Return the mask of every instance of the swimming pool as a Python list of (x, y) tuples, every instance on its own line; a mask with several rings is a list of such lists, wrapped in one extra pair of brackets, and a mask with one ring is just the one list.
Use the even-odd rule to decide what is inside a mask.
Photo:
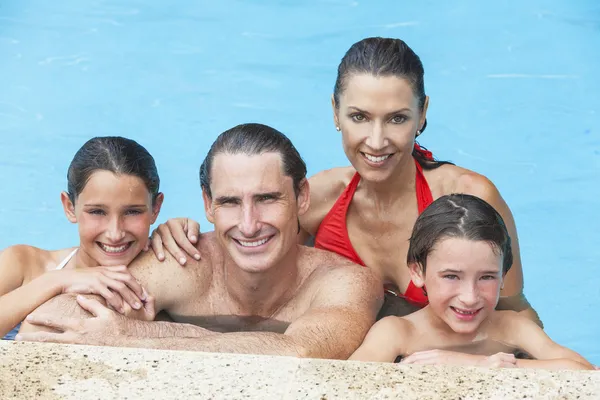
[(487, 175), (495, 182), (514, 212), (520, 235), (527, 296), (541, 315), (548, 333), (558, 342), (579, 351), (596, 364), (600, 364), (600, 281), (596, 272), (600, 260), (598, 199), (600, 195), (600, 79), (597, 74), (600, 66), (600, 49), (600, 4), (595, 1), (507, 1), (500, 4), (463, 0), (448, 2), (351, 1), (347, 0), (296, 1), (268, 0), (261, 1), (177, 2), (168, 5), (159, 1), (60, 1), (6, 0), (0, 8), (0, 186), (4, 189), (0, 209), (0, 248), (21, 242), (48, 248), (59, 248), (75, 244), (77, 233), (62, 214), (58, 193), (65, 188), (66, 169), (75, 151), (91, 136), (118, 134), (140, 141), (156, 158), (166, 199), (159, 221), (173, 216), (192, 216), (209, 226), (203, 215), (197, 170), (210, 144), (220, 132), (241, 122), (262, 122), (274, 126), (290, 136), (307, 162), (311, 174), (326, 168), (347, 164), (330, 112), (330, 100), (337, 64), (349, 45), (366, 36), (402, 37), (422, 57), (426, 72), (426, 91), (431, 97), (427, 130), (420, 141), (439, 157)]

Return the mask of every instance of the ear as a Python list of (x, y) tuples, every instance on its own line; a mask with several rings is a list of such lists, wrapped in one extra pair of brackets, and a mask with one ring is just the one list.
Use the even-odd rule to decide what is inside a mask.
[(408, 265), (411, 278), (411, 279), (415, 286), (421, 288), (425, 286), (425, 278), (422, 266), (418, 263), (413, 262)]
[(212, 224), (214, 224), (214, 215), (212, 207), (212, 201), (211, 197), (207, 194), (206, 190), (203, 187), (202, 192), (202, 193), (204, 204), (205, 213), (208, 221)]
[(153, 206), (151, 224), (154, 224), (158, 216), (164, 200), (164, 195), (163, 193), (159, 193), (156, 198)]
[(306, 213), (309, 208), (310, 204), (310, 187), (308, 179), (304, 178), (300, 183), (300, 190), (297, 199), (298, 211), (298, 215), (301, 216)]
[(68, 220), (72, 223), (77, 223), (77, 218), (75, 212), (74, 205), (71, 201), (67, 192), (63, 191), (60, 196), (63, 207), (64, 212)]
[(419, 130), (421, 130), (425, 122), (427, 112), (429, 103), (429, 96), (426, 96), (421, 116), (419, 123)]
[(333, 94), (331, 96), (332, 111), (333, 113), (334, 123), (336, 128), (340, 127), (337, 107)]

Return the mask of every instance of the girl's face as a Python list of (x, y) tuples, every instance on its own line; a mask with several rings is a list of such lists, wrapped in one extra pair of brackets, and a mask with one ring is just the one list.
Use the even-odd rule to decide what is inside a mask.
[(93, 172), (83, 190), (77, 197), (73, 206), (66, 193), (62, 192), (61, 199), (68, 219), (72, 222), (78, 224), (80, 239), (80, 253), (93, 264), (105, 266), (128, 265), (143, 249), (148, 239), (150, 227), (155, 221), (158, 215), (163, 198), (162, 193), (158, 197), (153, 208), (151, 194), (140, 177), (129, 175), (118, 175), (106, 170), (99, 170)]
[(363, 179), (375, 182), (386, 181), (399, 165), (403, 166), (410, 161), (417, 130), (424, 124), (428, 98), (423, 109), (419, 108), (419, 98), (414, 95), (411, 85), (407, 80), (393, 76), (374, 76), (370, 74), (356, 74), (348, 77), (345, 87), (339, 98), (339, 104), (333, 103), (334, 121), (342, 133), (343, 145), (346, 156)]
[(474, 241), (462, 238), (445, 238), (438, 242), (427, 257), (426, 271), (424, 275), (420, 266), (410, 265), (412, 279), (417, 286), (426, 287), (430, 307), (434, 314), (444, 322), (454, 331), (458, 333), (475, 333), (481, 324), (494, 310), (498, 302), (503, 279), (502, 268), (503, 256), (486, 241)]

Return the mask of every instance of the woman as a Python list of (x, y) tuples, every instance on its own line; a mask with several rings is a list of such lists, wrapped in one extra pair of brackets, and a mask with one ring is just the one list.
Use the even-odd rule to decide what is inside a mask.
[(96, 294), (102, 296), (112, 308), (123, 313), (142, 309), (144, 302), (150, 299), (144, 290), (125, 267), (146, 247), (150, 226), (157, 218), (163, 199), (163, 194), (159, 192), (159, 177), (154, 160), (144, 147), (132, 140), (119, 137), (98, 137), (90, 140), (77, 152), (68, 169), (68, 192), (61, 192), (61, 200), (68, 220), (79, 225), (79, 247), (53, 251), (22, 245), (10, 247), (0, 252), (0, 338), (16, 326), (7, 338), (12, 339), (18, 330), (18, 326), (28, 314), (53, 297), (62, 293)]
[[(427, 305), (426, 293), (412, 283), (406, 261), (410, 234), (418, 215), (435, 199), (450, 193), (466, 193), (482, 198), (496, 209), (505, 221), (513, 243), (514, 262), (505, 282), (498, 308), (515, 310), (541, 324), (522, 294), (523, 278), (516, 227), (510, 210), (493, 184), (485, 177), (474, 172), (448, 163), (434, 160), (431, 153), (418, 145), (415, 140), (426, 128), (426, 116), (429, 98), (425, 95), (422, 64), (419, 58), (401, 39), (367, 38), (353, 45), (344, 56), (339, 66), (332, 102), (335, 127), (341, 133), (344, 151), (351, 165), (321, 172), (309, 179), (311, 187), (311, 206), (300, 222), (302, 227), (301, 242), (313, 235), (316, 247), (335, 252), (375, 270), (386, 283), (387, 305), (381, 314), (404, 314), (409, 311), (393, 309), (394, 298), (403, 297), (417, 309)], [(160, 260), (164, 247), (185, 264), (185, 252), (194, 257), (200, 257), (193, 245), (199, 230), (198, 223), (187, 219), (176, 219), (159, 226), (152, 236), (152, 246)]]

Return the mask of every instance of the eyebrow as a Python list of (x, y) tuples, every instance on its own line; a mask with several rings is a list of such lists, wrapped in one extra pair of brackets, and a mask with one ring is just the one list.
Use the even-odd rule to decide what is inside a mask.
[(269, 197), (276, 198), (280, 198), (284, 195), (280, 192), (266, 192), (264, 193), (259, 193), (253, 196), (254, 197)]
[(452, 269), (445, 269), (439, 272), (440, 273), (454, 273), (456, 274), (463, 273), (463, 271)]
[(233, 196), (220, 196), (216, 198), (215, 197), (214, 202), (218, 204), (222, 204), (226, 202), (235, 201), (239, 201), (239, 197)]
[[(126, 205), (122, 208), (147, 208), (147, 205), (145, 204), (134, 204), (130, 205)], [(84, 207), (94, 207), (103, 208), (107, 206), (103, 204), (102, 204), (84, 204)]]
[[(411, 109), (407, 108), (401, 108), (403, 109), (396, 110), (386, 114), (386, 116), (388, 116), (405, 112), (410, 112), (412, 113)], [(352, 109), (365, 114), (370, 114), (368, 111), (364, 110), (361, 109), (355, 106), (350, 106), (347, 108)]]

